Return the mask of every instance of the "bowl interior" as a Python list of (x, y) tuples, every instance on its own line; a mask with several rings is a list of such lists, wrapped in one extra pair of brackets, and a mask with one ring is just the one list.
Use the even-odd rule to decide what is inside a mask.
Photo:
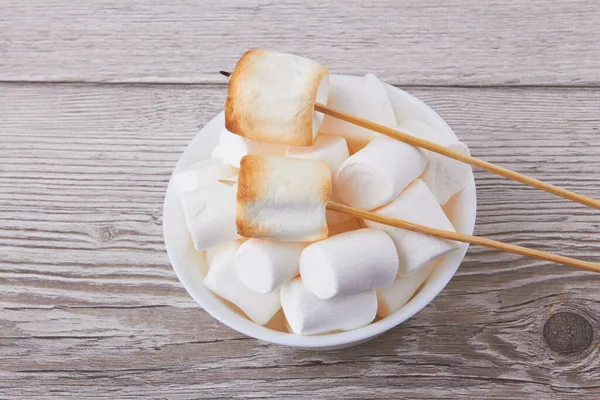
[[(345, 332), (315, 336), (301, 336), (275, 331), (256, 324), (241, 316), (231, 309), (204, 286), (202, 282), (205, 267), (202, 259), (198, 257), (187, 230), (181, 206), (174, 185), (170, 182), (166, 193), (163, 212), (163, 229), (166, 248), (173, 268), (184, 287), (196, 302), (216, 319), (236, 330), (254, 338), (284, 345), (316, 349), (326, 349), (342, 347), (362, 342), (376, 336), (397, 325), (414, 315), (434, 299), (443, 289), (455, 273), (463, 259), (468, 247), (465, 243), (456, 251), (443, 258), (419, 292), (403, 307), (392, 315), (359, 329)], [(411, 118), (420, 120), (448, 135), (455, 136), (451, 129), (432, 109), (410, 94), (392, 86), (386, 85), (398, 122)], [(174, 174), (193, 163), (210, 157), (211, 152), (217, 143), (219, 134), (224, 125), (224, 116), (222, 111), (201, 130), (187, 147), (177, 163)], [(472, 234), (474, 228), (476, 209), (476, 199), (474, 178), (472, 172), (467, 187), (443, 207), (458, 233)], [(361, 78), (337, 75), (333, 78), (352, 81)]]

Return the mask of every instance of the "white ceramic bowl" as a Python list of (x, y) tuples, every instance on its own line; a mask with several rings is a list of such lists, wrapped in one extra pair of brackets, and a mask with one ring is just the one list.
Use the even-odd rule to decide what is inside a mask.
[[(369, 340), (400, 324), (420, 311), (441, 292), (456, 272), (469, 246), (464, 244), (456, 251), (445, 257), (438, 265), (419, 292), (402, 308), (390, 316), (364, 327), (346, 332), (313, 336), (303, 336), (275, 331), (256, 324), (236, 313), (204, 287), (198, 259), (186, 227), (180, 203), (174, 186), (171, 180), (166, 193), (163, 212), (163, 230), (166, 248), (172, 265), (179, 279), (187, 291), (198, 304), (215, 318), (239, 332), (263, 341), (302, 348), (327, 350), (352, 346)], [(420, 120), (449, 135), (456, 136), (439, 115), (415, 97), (395, 87), (386, 85), (398, 121), (413, 118)], [(220, 113), (204, 127), (188, 146), (180, 158), (174, 171), (176, 173), (193, 163), (210, 157), (211, 151), (217, 143), (219, 134), (224, 125), (223, 113)], [(463, 192), (453, 198), (445, 208), (446, 213), (458, 232), (472, 234), (474, 227), (476, 211), (476, 196), (474, 179), (472, 173), (469, 182)], [(360, 79), (356, 77), (344, 76), (343, 79)]]

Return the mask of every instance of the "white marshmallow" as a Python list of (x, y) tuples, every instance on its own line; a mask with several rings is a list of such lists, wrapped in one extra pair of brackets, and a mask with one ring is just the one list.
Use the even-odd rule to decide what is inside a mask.
[(211, 152), (211, 159), (222, 159), (223, 157), (221, 146), (218, 143), (213, 149)]
[(237, 170), (220, 159), (216, 158), (217, 159), (208, 159), (191, 165), (175, 175), (174, 174), (173, 180), (179, 194), (197, 189), (215, 182), (220, 179), (224, 179), (237, 175)]
[(413, 296), (416, 292), (427, 279), (434, 268), (436, 263), (435, 262), (427, 265), (412, 274), (405, 277), (399, 277), (389, 286), (385, 288), (377, 289), (378, 307), (377, 315), (381, 317), (386, 317), (395, 312), (405, 305)]
[(375, 289), (349, 295), (337, 297), (329, 300), (323, 300), (318, 298), (307, 289), (300, 278), (295, 278), (281, 288), (281, 304), (289, 325), (294, 333), (300, 335), (307, 335), (318, 334), (338, 330), (352, 330), (369, 324), (375, 318), (377, 309), (377, 301)]
[(330, 224), (328, 219), (329, 237), (343, 233), (360, 229), (362, 228), (359, 218), (351, 217), (345, 220), (345, 221), (333, 224)]
[(319, 240), (325, 238), (328, 232), (325, 215), (325, 208), (331, 196), (331, 178), (330, 171), (326, 163), (321, 161), (272, 156), (249, 155), (242, 158), (238, 181), (236, 222), (238, 234), (250, 238), (264, 238), (280, 242), (305, 242)]
[(217, 245), (223, 242), (237, 239), (235, 218), (236, 212), (236, 187), (217, 182), (192, 191), (186, 192), (181, 195), (181, 201), (187, 226), (193, 241), (195, 249), (201, 251)]
[(347, 159), (340, 168), (336, 179), (337, 187), (337, 192), (343, 201), (349, 205), (364, 209), (371, 210), (384, 205), (396, 198), (406, 186), (420, 175), (426, 167), (427, 159), (424, 153), (418, 148), (396, 140), (385, 137), (378, 137), (361, 150)]
[(362, 229), (340, 234), (312, 244), (302, 251), (300, 258), (300, 274), (305, 285), (314, 295), (322, 299), (330, 299), (336, 297), (360, 292), (370, 289), (388, 287), (394, 280), (398, 271), (398, 255), (393, 241), (386, 233), (375, 229)]
[(261, 294), (253, 291), (246, 287), (239, 278), (236, 271), (235, 266), (236, 253), (240, 245), (239, 242), (233, 242), (225, 246), (214, 255), (209, 271), (204, 281), (204, 285), (210, 290), (219, 296), (229, 301), (238, 307), (254, 322), (260, 325), (266, 324), (281, 307), (279, 293), (275, 292), (268, 294)]
[(231, 241), (229, 242), (224, 242), (210, 248), (206, 249), (205, 253), (205, 257), (206, 261), (209, 266), (212, 262), (212, 260), (217, 253), (225, 247), (230, 245)]
[(285, 145), (263, 142), (256, 140), (248, 139), (230, 132), (225, 129), (221, 130), (219, 145), (221, 154), (223, 159), (229, 164), (239, 169), (241, 158), (249, 154), (272, 155), (285, 155), (286, 150), (289, 146)]
[[(460, 192), (465, 188), (469, 180), (471, 166), (467, 164), (439, 154), (429, 151), (424, 151), (428, 159), (428, 165), (421, 177), (431, 190), (440, 204), (445, 205), (451, 197)], [(435, 130), (429, 126), (417, 120), (405, 120), (397, 126), (399, 130), (423, 139), (442, 145), (466, 155), (470, 155), (470, 151), (466, 145), (456, 139)]]
[(326, 68), (317, 62), (294, 55), (262, 50), (251, 50), (246, 52), (238, 62), (230, 77), (225, 105), (225, 126), (229, 131), (247, 138), (267, 142), (301, 146), (309, 146), (313, 144), (324, 115), (313, 110), (315, 102), (326, 104), (327, 100), (329, 76)]
[[(367, 74), (362, 80), (341, 76), (331, 76), (330, 83), (328, 105), (332, 109), (348, 113), (394, 129), (397, 124), (391, 103), (384, 85), (374, 74)], [(325, 134), (339, 135), (346, 138), (349, 148), (352, 153), (359, 151), (372, 140), (381, 135), (375, 132), (327, 115), (326, 114), (319, 132)]]
[(282, 243), (270, 242), (258, 239), (250, 239), (241, 245), (237, 253), (236, 264), (236, 269), (239, 276), (243, 283), (249, 288), (259, 293), (270, 293), (278, 289), (298, 274), (299, 268), (299, 261), (300, 255), (305, 246), (300, 243)]
[[(459, 246), (456, 242), (437, 238), (427, 235), (381, 224), (364, 220), (368, 227), (379, 229), (389, 234), (396, 246), (399, 258), (399, 276), (407, 276), (430, 262), (454, 250)], [(455, 230), (426, 184), (418, 178), (407, 188), (401, 194), (397, 199), (374, 212), (379, 214), (419, 224), (433, 228), (454, 232)]]

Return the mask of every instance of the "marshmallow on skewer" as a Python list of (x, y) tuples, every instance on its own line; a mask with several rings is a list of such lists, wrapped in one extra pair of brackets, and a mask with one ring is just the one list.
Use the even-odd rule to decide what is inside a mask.
[(249, 288), (259, 293), (270, 293), (278, 289), (298, 274), (299, 268), (299, 261), (300, 255), (305, 246), (301, 243), (284, 243), (270, 242), (258, 239), (250, 239), (241, 245), (237, 253), (236, 262), (236, 268), (238, 275), (243, 283)]
[(406, 186), (420, 175), (426, 167), (427, 159), (424, 153), (418, 148), (399, 141), (382, 136), (375, 139), (364, 148), (347, 159), (340, 167), (336, 178), (337, 192), (341, 198), (346, 204), (363, 209), (371, 210), (384, 205), (396, 198)]
[(259, 140), (248, 139), (230, 132), (223, 128), (220, 135), (219, 147), (222, 158), (229, 164), (237, 168), (240, 168), (240, 161), (243, 156), (251, 154), (270, 155), (285, 155), (288, 146), (279, 144), (257, 141)]
[(217, 158), (213, 159), (209, 159), (193, 164), (174, 175), (173, 180), (179, 194), (197, 189), (210, 184), (218, 182), (217, 180), (231, 177), (237, 175), (237, 169), (226, 163), (221, 158)]
[(377, 310), (377, 299), (375, 289), (339, 297), (328, 300), (321, 300), (308, 290), (300, 278), (295, 278), (281, 288), (281, 304), (288, 323), (294, 333), (300, 335), (320, 334), (337, 330), (352, 330), (369, 324), (375, 318)]
[(239, 247), (240, 243), (236, 241), (220, 249), (214, 256), (208, 273), (204, 281), (204, 285), (210, 290), (219, 296), (229, 301), (238, 307), (254, 322), (260, 325), (266, 324), (281, 307), (280, 299), (278, 291), (267, 294), (262, 294), (252, 291), (244, 285), (238, 276), (236, 271), (235, 264), (236, 254)]
[(250, 238), (263, 238), (281, 242), (306, 242), (324, 239), (328, 233), (325, 215), (325, 208), (330, 199), (332, 186), (330, 170), (326, 163), (322, 161), (272, 156), (249, 155), (242, 158), (240, 171), (238, 176), (237, 209), (236, 221), (238, 234)]
[(389, 287), (377, 289), (378, 307), (377, 315), (381, 317), (386, 317), (395, 312), (405, 305), (413, 296), (416, 292), (427, 279), (436, 265), (436, 261), (427, 265), (410, 275), (403, 277), (398, 277)]
[(326, 104), (327, 99), (329, 75), (327, 69), (322, 65), (314, 61), (290, 54), (261, 50), (249, 50), (241, 57), (230, 77), (225, 107), (225, 127), (229, 131), (247, 138), (267, 142), (301, 146), (309, 146), (313, 144), (324, 115), (314, 111), (315, 102)]
[[(428, 159), (428, 164), (421, 178), (428, 186), (440, 204), (445, 205), (451, 197), (463, 190), (468, 183), (471, 166), (467, 164), (439, 154), (425, 150), (424, 151)], [(423, 139), (442, 145), (466, 155), (471, 155), (468, 147), (463, 143), (448, 135), (444, 135), (431, 127), (417, 120), (412, 119), (404, 121), (397, 126), (399, 130)]]
[[(391, 128), (396, 128), (396, 118), (387, 92), (383, 83), (374, 74), (368, 74), (357, 82), (355, 77), (331, 76), (330, 83), (328, 106), (332, 109), (360, 117)], [(326, 115), (318, 133), (338, 135), (345, 137), (351, 152), (354, 153), (360, 150), (372, 140), (382, 135), (375, 132), (330, 116)]]
[(361, 292), (369, 289), (382, 288), (389, 286), (394, 280), (398, 271), (398, 255), (393, 241), (386, 233), (379, 230), (367, 228), (340, 234), (312, 244), (305, 248), (300, 257), (300, 273), (305, 286), (316, 296), (322, 299), (329, 299), (340, 296)]
[(223, 183), (218, 182), (181, 194), (181, 201), (187, 226), (193, 241), (195, 249), (199, 251), (204, 250), (217, 245), (223, 242), (237, 239), (235, 218), (236, 212), (236, 188)]
[[(337, 185), (336, 180), (336, 175), (338, 170), (341, 165), (349, 156), (348, 146), (345, 139), (341, 136), (327, 135), (323, 134), (318, 136), (315, 142), (312, 146), (293, 146), (288, 148), (285, 156), (290, 157), (320, 160), (326, 162), (329, 166), (331, 171), (333, 184), (332, 201), (340, 202), (336, 189)], [(337, 224), (349, 220), (351, 217), (345, 214), (327, 211), (326, 218), (329, 225)]]
[[(396, 246), (399, 258), (399, 266), (398, 275), (403, 276), (411, 274), (430, 262), (458, 248), (458, 243), (415, 232), (364, 220), (368, 227), (379, 229), (389, 234)], [(425, 183), (418, 178), (402, 192), (399, 197), (387, 205), (376, 210), (375, 213), (419, 224), (437, 229), (455, 232), (454, 228), (437, 201)]]

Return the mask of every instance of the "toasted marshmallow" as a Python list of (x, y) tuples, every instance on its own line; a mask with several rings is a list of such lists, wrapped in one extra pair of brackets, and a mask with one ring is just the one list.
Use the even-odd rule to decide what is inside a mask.
[(364, 148), (347, 159), (340, 167), (336, 178), (337, 192), (343, 201), (349, 205), (364, 209), (371, 210), (389, 203), (400, 194), (402, 190), (406, 187), (424, 171), (427, 161), (425, 154), (419, 149), (405, 143), (382, 136), (375, 139)]
[[(421, 178), (428, 186), (440, 204), (445, 205), (451, 197), (462, 191), (466, 186), (469, 180), (471, 166), (454, 159), (430, 151), (424, 150), (428, 160), (428, 164)], [(423, 139), (442, 145), (466, 155), (470, 155), (470, 151), (466, 145), (449, 135), (444, 135), (431, 127), (417, 120), (412, 119), (404, 121), (397, 126), (399, 130)]]
[(191, 165), (173, 176), (173, 180), (178, 192), (180, 194), (201, 188), (202, 187), (217, 182), (217, 180), (231, 177), (237, 175), (237, 170), (223, 161), (222, 159), (217, 158), (215, 159), (208, 159)]
[(281, 288), (281, 304), (288, 323), (294, 333), (300, 335), (310, 335), (324, 333), (337, 330), (351, 330), (367, 325), (375, 319), (377, 308), (377, 301), (375, 289), (345, 296), (341, 296), (328, 300), (319, 299), (307, 289), (300, 278), (295, 278)]
[(219, 145), (221, 154), (223, 159), (229, 164), (237, 168), (240, 168), (240, 161), (243, 156), (251, 154), (266, 155), (285, 155), (286, 150), (289, 146), (278, 144), (263, 142), (256, 140), (248, 139), (230, 132), (225, 129), (221, 130)]
[(340, 296), (361, 292), (369, 289), (382, 288), (389, 286), (394, 280), (398, 271), (398, 255), (393, 241), (386, 233), (379, 230), (367, 228), (340, 234), (312, 244), (302, 251), (300, 258), (300, 273), (305, 286), (316, 296), (322, 299), (329, 299)]
[[(349, 157), (348, 147), (345, 139), (341, 136), (327, 135), (320, 135), (312, 146), (297, 146), (289, 147), (286, 152), (286, 157), (291, 157), (320, 160), (325, 162), (329, 165), (331, 172), (333, 185), (332, 200), (338, 202), (341, 200), (336, 190), (337, 186), (336, 179), (337, 172), (342, 163)], [(336, 224), (349, 220), (351, 217), (345, 214), (327, 211), (326, 218), (329, 225)]]
[(268, 142), (299, 146), (309, 146), (313, 144), (324, 115), (314, 111), (315, 102), (326, 104), (327, 100), (329, 75), (326, 68), (317, 62), (294, 55), (262, 50), (251, 50), (246, 52), (238, 62), (230, 77), (227, 98), (225, 104), (225, 126), (229, 131), (247, 138)]
[(281, 242), (303, 242), (319, 240), (325, 238), (328, 232), (325, 214), (325, 208), (330, 199), (332, 186), (330, 170), (326, 163), (321, 161), (272, 156), (249, 155), (242, 158), (238, 181), (236, 222), (238, 234), (250, 238), (263, 238)]
[[(342, 233), (357, 230), (362, 228), (360, 220), (357, 218), (351, 216), (342, 222), (337, 223), (333, 224), (329, 223), (329, 218), (328, 221), (328, 228), (329, 232), (328, 237), (334, 236)], [(330, 214), (327, 214), (328, 219)]]
[(281, 307), (279, 293), (275, 292), (267, 294), (261, 294), (251, 290), (245, 286), (239, 278), (236, 271), (235, 264), (237, 250), (239, 249), (240, 243), (236, 241), (220, 249), (214, 256), (208, 273), (204, 281), (204, 285), (210, 290), (219, 296), (229, 301), (238, 307), (254, 322), (260, 325), (266, 324)]
[(239, 276), (243, 283), (249, 288), (259, 293), (270, 293), (278, 289), (298, 274), (299, 268), (299, 261), (300, 255), (305, 246), (301, 243), (284, 243), (270, 242), (258, 239), (250, 239), (241, 245), (237, 253), (236, 264), (236, 269)]
[[(364, 221), (368, 227), (379, 229), (389, 234), (396, 246), (399, 258), (399, 276), (405, 276), (415, 272), (420, 268), (432, 261), (454, 250), (459, 246), (456, 242), (442, 239), (427, 235), (377, 223), (369, 221)], [(407, 188), (401, 194), (397, 199), (385, 206), (374, 211), (378, 214), (404, 220), (437, 229), (455, 232), (454, 228), (437, 201), (425, 183), (418, 178)]]
[(217, 245), (223, 242), (237, 239), (235, 218), (236, 212), (236, 187), (217, 182), (192, 191), (186, 192), (181, 195), (181, 201), (187, 226), (193, 241), (195, 249), (199, 251), (204, 250)]
[(413, 296), (416, 292), (427, 279), (437, 263), (433, 262), (416, 271), (415, 273), (404, 277), (398, 277), (389, 287), (377, 289), (378, 307), (377, 315), (381, 317), (386, 317), (403, 307)]
[[(342, 76), (332, 76), (330, 82), (328, 106), (333, 109), (366, 119), (391, 128), (396, 128), (396, 117), (384, 85), (374, 74), (368, 74), (358, 83), (356, 79)], [(327, 115), (326, 114), (319, 132), (325, 134), (339, 135), (345, 137), (352, 153), (359, 151), (375, 138), (382, 135), (375, 132)]]

